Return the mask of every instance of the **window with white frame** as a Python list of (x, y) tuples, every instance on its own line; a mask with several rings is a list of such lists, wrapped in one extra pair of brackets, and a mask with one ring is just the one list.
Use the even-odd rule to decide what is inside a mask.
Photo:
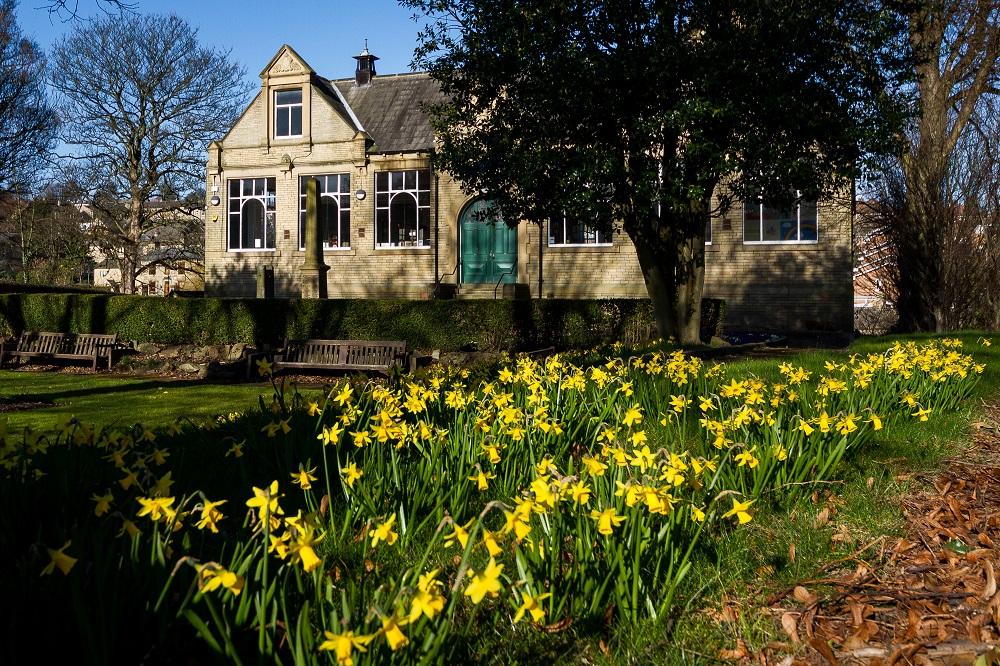
[(318, 190), (318, 212), (320, 231), (325, 249), (350, 248), (350, 223), (351, 207), (350, 174), (344, 173), (303, 177), (300, 180), (299, 248), (303, 249), (305, 244), (306, 189), (308, 178), (315, 178), (319, 181)]
[(303, 108), (302, 101), (303, 96), (302, 89), (298, 89), (274, 91), (274, 109), (275, 137), (282, 138), (302, 137), (302, 112)]
[(256, 178), (234, 179), (228, 180), (228, 219), (229, 225), (228, 244), (229, 250), (273, 250), (275, 246), (275, 217), (276, 211), (275, 178)]
[(375, 183), (376, 247), (383, 248), (406, 247), (430, 247), (430, 173), (428, 169), (375, 172)]
[(743, 227), (744, 243), (810, 243), (818, 241), (817, 203), (802, 200), (797, 190), (795, 200), (789, 208), (778, 208), (761, 200), (744, 203), (744, 220)]
[(553, 247), (564, 246), (609, 246), (613, 244), (609, 233), (598, 229), (582, 221), (564, 215), (560, 218), (549, 219), (549, 236), (548, 245)]

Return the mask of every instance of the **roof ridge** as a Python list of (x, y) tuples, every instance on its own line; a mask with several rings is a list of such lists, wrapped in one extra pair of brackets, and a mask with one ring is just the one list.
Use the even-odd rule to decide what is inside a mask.
[[(405, 72), (390, 74), (378, 74), (371, 80), (376, 81), (380, 79), (405, 77), (418, 76), (422, 75), (427, 76), (431, 75), (429, 71), (419, 71), (417, 72)], [(352, 82), (356, 80), (354, 76), (334, 79), (326, 78), (327, 81), (334, 82)]]

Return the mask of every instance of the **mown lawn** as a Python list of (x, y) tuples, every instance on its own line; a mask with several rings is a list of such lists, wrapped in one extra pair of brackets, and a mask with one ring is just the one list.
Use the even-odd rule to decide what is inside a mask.
[(197, 380), (182, 380), (110, 377), (99, 374), (74, 374), (46, 371), (0, 371), (0, 401), (19, 400), (55, 403), (50, 407), (0, 414), (0, 422), (6, 417), (10, 430), (28, 427), (37, 430), (51, 430), (62, 420), (74, 416), (87, 423), (119, 427), (141, 422), (152, 427), (166, 426), (182, 418), (200, 422), (216, 415), (245, 410), (256, 403), (260, 395), (269, 401), (273, 392), (270, 383), (219, 383)]

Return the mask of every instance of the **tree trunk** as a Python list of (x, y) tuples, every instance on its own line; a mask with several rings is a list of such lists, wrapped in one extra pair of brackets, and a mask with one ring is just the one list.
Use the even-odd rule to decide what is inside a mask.
[(699, 344), (701, 307), (704, 282), (704, 228), (708, 213), (708, 202), (692, 202), (689, 209), (681, 211), (664, 211), (662, 218), (647, 218), (627, 227), (635, 248), (660, 335), (684, 345)]

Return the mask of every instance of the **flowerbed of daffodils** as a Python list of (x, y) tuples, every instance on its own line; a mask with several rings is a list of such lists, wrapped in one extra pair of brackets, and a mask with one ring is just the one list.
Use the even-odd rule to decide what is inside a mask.
[(109, 624), (143, 616), (146, 641), (188, 635), (232, 661), (346, 664), (457, 660), (477, 632), (554, 631), (593, 621), (633, 622), (673, 612), (702, 533), (743, 528), (762, 505), (778, 506), (836, 476), (843, 457), (900, 420), (928, 421), (967, 398), (983, 370), (955, 339), (922, 344), (898, 344), (879, 354), (827, 362), (823, 374), (781, 363), (779, 383), (729, 375), (726, 368), (677, 353), (658, 352), (581, 367), (560, 356), (514, 359), (486, 381), (472, 383), (464, 371), (436, 366), (425, 377), (390, 384), (341, 382), (326, 393), (300, 393), (272, 378), (274, 397), (247, 411), (196, 425), (182, 418), (170, 429), (95, 429), (72, 419), (52, 433), (0, 431), (3, 592), (7, 600), (57, 608), (78, 624), (92, 659), (110, 658), (121, 638)]

